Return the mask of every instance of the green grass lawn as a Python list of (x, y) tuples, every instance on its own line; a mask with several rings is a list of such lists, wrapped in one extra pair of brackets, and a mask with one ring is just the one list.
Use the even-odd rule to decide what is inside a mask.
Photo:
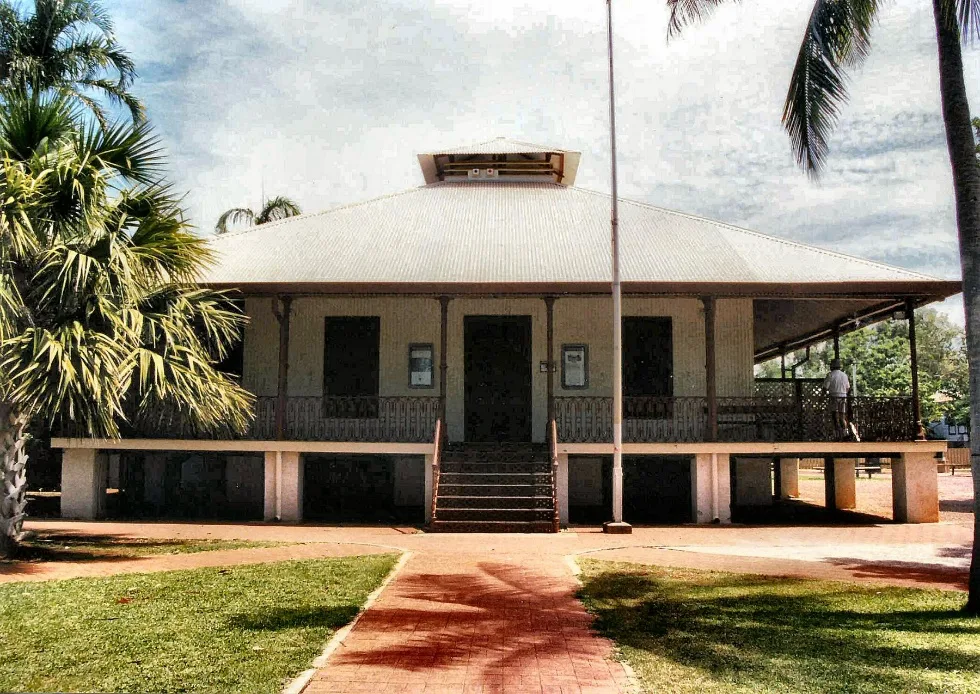
[(352, 620), (370, 592), (378, 586), (396, 562), (396, 554), (286, 562), (221, 569), (215, 568), (36, 583), (11, 583), (0, 585), (0, 691), (279, 692), (286, 680), (307, 668), (336, 629)]
[(968, 618), (957, 612), (966, 601), (962, 593), (896, 588), (653, 567), (582, 560), (582, 600), (596, 617), (596, 629), (616, 642), (625, 660), (635, 669), (647, 691), (708, 694), (715, 692), (980, 692), (980, 619)]
[(207, 551), (277, 546), (290, 543), (231, 540), (161, 539), (122, 537), (116, 536), (51, 532), (42, 530), (30, 533), (22, 543), (15, 557), (11, 561), (41, 562), (46, 561), (82, 561), (104, 559), (121, 559), (170, 554), (193, 553)]

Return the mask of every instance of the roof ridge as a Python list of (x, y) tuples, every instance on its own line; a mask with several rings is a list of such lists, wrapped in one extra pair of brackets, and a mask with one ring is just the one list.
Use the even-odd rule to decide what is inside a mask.
[(422, 152), (429, 155), (458, 153), (458, 150), (464, 150), (477, 148), (497, 142), (504, 142), (519, 145), (524, 145), (533, 149), (528, 152), (556, 152), (567, 153), (576, 151), (561, 147), (555, 147), (549, 144), (541, 144), (505, 136), (498, 136), (485, 140), (466, 144), (443, 148), (430, 148), (428, 152)]
[[(786, 245), (804, 249), (833, 257), (859, 262), (869, 266), (904, 273), (918, 279), (923, 279), (944, 281), (940, 278), (900, 267), (848, 254), (830, 250), (816, 246), (736, 226), (732, 224), (709, 218), (666, 208), (636, 200), (620, 197), (619, 202), (655, 210), (676, 216), (708, 223), (740, 233), (762, 238)], [(611, 194), (570, 185), (567, 189), (604, 197), (611, 198)]]
[(444, 186), (479, 187), (480, 185), (497, 187), (522, 185), (527, 186), (552, 187), (562, 189), (569, 189), (569, 187), (558, 183), (554, 181), (538, 180), (523, 180), (501, 179), (456, 180), (450, 180), (436, 181), (419, 187), (425, 189)]
[(357, 202), (347, 203), (316, 212), (306, 213), (289, 217), (260, 225), (256, 225), (236, 231), (222, 234), (214, 234), (214, 239), (226, 238), (243, 235), (259, 231), (266, 231), (287, 223), (303, 219), (308, 219), (323, 216), (346, 209), (352, 208), (419, 191), (430, 186), (424, 185), (387, 194)]

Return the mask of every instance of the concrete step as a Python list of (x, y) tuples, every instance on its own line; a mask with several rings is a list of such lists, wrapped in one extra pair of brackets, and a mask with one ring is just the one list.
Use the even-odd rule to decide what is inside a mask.
[(437, 502), (436, 513), (437, 520), (449, 521), (453, 520), (466, 521), (509, 521), (513, 522), (552, 521), (554, 516), (554, 509), (548, 508), (440, 508)]
[(437, 515), (444, 510), (457, 509), (540, 509), (553, 510), (553, 501), (551, 496), (525, 496), (521, 497), (507, 496), (468, 496), (464, 495), (444, 496), (441, 492), (436, 502)]
[(492, 533), (503, 532), (526, 533), (555, 533), (553, 522), (537, 521), (526, 522), (514, 521), (476, 521), (436, 520), (427, 528), (431, 532), (455, 532), (466, 533), (483, 532)]
[(448, 444), (442, 451), (442, 461), (469, 462), (512, 462), (531, 461), (548, 462), (550, 457), (549, 448), (544, 444), (520, 443), (490, 443), (484, 444), (462, 443)]
[(441, 479), (438, 491), (439, 496), (451, 496), (522, 497), (545, 496), (550, 498), (551, 492), (551, 485), (550, 480), (544, 480), (540, 482), (515, 484), (499, 484), (495, 483), (481, 484), (473, 484), (466, 482), (451, 482)]
[(441, 493), (444, 485), (525, 485), (529, 486), (536, 485), (546, 485), (550, 486), (552, 482), (550, 473), (476, 473), (440, 472), (439, 487)]
[(525, 460), (504, 462), (474, 461), (448, 461), (442, 460), (439, 467), (440, 472), (459, 472), (482, 473), (499, 472), (503, 473), (524, 472), (551, 473), (551, 465), (547, 462)]

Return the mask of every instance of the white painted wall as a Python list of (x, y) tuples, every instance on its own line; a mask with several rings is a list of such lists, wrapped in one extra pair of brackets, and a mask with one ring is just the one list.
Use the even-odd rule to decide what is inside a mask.
[[(440, 311), (438, 300), (424, 297), (384, 297), (366, 298), (300, 297), (293, 300), (290, 339), (289, 395), (318, 397), (323, 391), (324, 318), (328, 316), (377, 315), (381, 318), (380, 396), (438, 396)], [(469, 315), (530, 315), (532, 323), (532, 430), (535, 441), (545, 441), (547, 408), (547, 375), (539, 370), (539, 363), (546, 360), (546, 310), (542, 298), (462, 298), (453, 299), (449, 306), (448, 324), (447, 423), (451, 440), (462, 440), (464, 431), (463, 346), (463, 318)], [(589, 348), (589, 388), (563, 390), (560, 369), (555, 375), (555, 396), (611, 396), (611, 301), (603, 297), (562, 297), (555, 302), (555, 363), (560, 361), (562, 344), (587, 344)], [(692, 298), (655, 298), (625, 297), (623, 307), (625, 316), (667, 316), (672, 319), (674, 364), (674, 394), (680, 397), (705, 394), (704, 312), (700, 300)], [(753, 316), (751, 299), (723, 299), (717, 301), (717, 384), (719, 396), (751, 396), (753, 388)], [(276, 395), (279, 329), (269, 298), (249, 298), (245, 306), (251, 320), (245, 332), (244, 385), (259, 396)], [(408, 388), (408, 348), (411, 343), (432, 343), (434, 350), (434, 386), (429, 389)]]

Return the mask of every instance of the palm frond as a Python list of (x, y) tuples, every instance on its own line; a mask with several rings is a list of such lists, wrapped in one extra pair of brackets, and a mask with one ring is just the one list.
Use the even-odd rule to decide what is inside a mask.
[(103, 127), (82, 127), (75, 145), (80, 158), (90, 159), (102, 170), (129, 180), (145, 184), (152, 184), (157, 182), (162, 174), (163, 154), (159, 139), (155, 136), (149, 123), (143, 122), (134, 125), (123, 122)]
[(127, 364), (132, 361), (134, 345), (126, 340), (87, 328), (79, 322), (71, 322), (54, 329), (30, 328), (4, 342), (0, 366), (7, 374), (11, 385), (9, 395), (24, 411), (54, 422), (56, 418), (73, 423), (78, 429), (91, 435), (113, 437), (118, 435), (118, 422), (122, 417), (122, 395), (129, 387)]
[[(942, 15), (951, 24), (950, 28), (955, 29), (960, 32), (965, 42), (971, 42), (980, 39), (980, 0), (939, 0), (942, 4)], [(951, 26), (955, 21), (958, 26)]]
[(251, 225), (255, 223), (256, 217), (253, 211), (247, 208), (233, 208), (228, 210), (220, 216), (215, 226), (215, 233), (220, 234), (228, 232), (231, 226), (241, 223)]
[(139, 306), (143, 319), (141, 340), (147, 344), (158, 344), (162, 336), (154, 331), (158, 324), (165, 323), (172, 325), (185, 320), (193, 329), (198, 345), (209, 355), (212, 362), (217, 362), (226, 358), (233, 347), (241, 341), (241, 333), (248, 320), (226, 292), (193, 286), (172, 284), (156, 288), (140, 299)]
[(670, 12), (668, 24), (668, 38), (675, 36), (690, 24), (704, 21), (718, 6), (733, 0), (667, 0), (667, 6)]
[(840, 109), (847, 98), (846, 82), (847, 78), (846, 68), (856, 65), (867, 55), (871, 30), (877, 14), (879, 0), (817, 0), (811, 14), (792, 75), (783, 111), (782, 121), (791, 139), (794, 155), (800, 166), (812, 176), (817, 176), (828, 151), (828, 139), (839, 117)]
[(204, 268), (214, 260), (214, 254), (207, 241), (190, 231), (180, 215), (171, 210), (160, 213), (138, 217), (135, 228), (125, 244), (126, 251), (138, 262), (142, 276), (154, 282), (190, 282), (196, 280)]
[(278, 196), (267, 201), (254, 221), (257, 225), (288, 218), (294, 216), (301, 214), (301, 210), (298, 204), (287, 197), (282, 196)]
[(5, 156), (25, 162), (49, 144), (56, 145), (74, 133), (79, 117), (79, 111), (65, 95), (53, 92), (41, 93), (32, 93), (16, 88), (8, 88), (0, 90), (0, 135), (0, 150)]
[(136, 123), (144, 118), (143, 104), (128, 91), (137, 75), (132, 59), (116, 42), (110, 17), (103, 5), (93, 0), (35, 0), (32, 14), (23, 14), (8, 0), (0, 5), (4, 8), (0, 18), (0, 80), (7, 85), (19, 86), (35, 92), (51, 89), (71, 92), (85, 106), (100, 125), (107, 126), (110, 121), (102, 104), (91, 95), (93, 91), (113, 104), (125, 106)]
[(215, 367), (240, 339), (244, 318), (224, 294), (190, 284), (213, 258), (208, 242), (192, 233), (176, 195), (158, 180), (161, 161), (156, 141), (145, 124), (126, 123), (101, 129), (90, 124), (56, 128), (57, 118), (45, 120), (42, 105), (62, 114), (73, 102), (66, 98), (53, 103), (11, 99), (4, 106), (11, 111), (0, 119), (0, 394), (25, 411), (82, 436), (116, 436), (127, 417), (173, 421), (195, 433), (244, 431), (252, 414), (253, 396)]
[(145, 106), (140, 100), (127, 91), (125, 85), (115, 81), (104, 79), (96, 79), (86, 78), (78, 81), (79, 84), (102, 93), (112, 104), (125, 107), (129, 110), (131, 119), (136, 123), (143, 123), (145, 119)]
[(0, 221), (0, 261), (5, 265), (0, 270), (12, 272), (17, 265), (34, 256), (43, 240), (34, 222), (40, 216), (44, 206), (39, 193), (43, 179), (33, 174), (23, 162), (12, 160), (4, 155), (0, 162)]

